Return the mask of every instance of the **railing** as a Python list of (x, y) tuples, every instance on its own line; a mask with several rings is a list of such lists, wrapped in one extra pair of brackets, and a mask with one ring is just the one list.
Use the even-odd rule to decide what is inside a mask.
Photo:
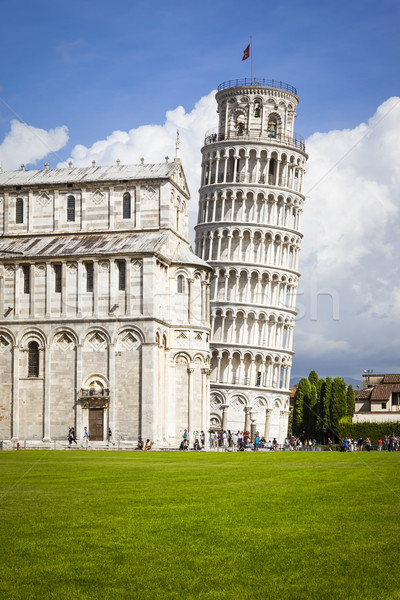
[(305, 142), (303, 137), (298, 134), (294, 133), (293, 136), (278, 133), (266, 132), (261, 133), (245, 132), (240, 134), (236, 133), (228, 132), (227, 135), (219, 133), (217, 129), (213, 129), (206, 132), (204, 140), (204, 145), (206, 145), (222, 141), (230, 140), (235, 141), (265, 141), (283, 143), (297, 148), (304, 152), (305, 150)]
[(225, 89), (237, 87), (266, 87), (284, 90), (296, 95), (297, 95), (297, 89), (294, 87), (281, 81), (256, 78), (240, 78), (242, 79), (237, 79), (226, 81), (218, 85), (218, 91)]

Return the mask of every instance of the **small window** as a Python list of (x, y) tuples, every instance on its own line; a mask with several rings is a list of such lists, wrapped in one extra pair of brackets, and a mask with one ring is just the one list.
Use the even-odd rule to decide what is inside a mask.
[(184, 279), (183, 275), (179, 275), (177, 278), (177, 293), (183, 293), (184, 291)]
[(126, 219), (130, 219), (131, 217), (131, 194), (127, 192), (123, 194), (123, 218)]
[(23, 223), (23, 219), (24, 207), (23, 199), (19, 198), (18, 198), (16, 202), (16, 223)]
[(33, 341), (28, 344), (28, 377), (39, 377), (39, 343)]
[(24, 293), (26, 294), (30, 294), (30, 265), (23, 265), (22, 268), (24, 283)]
[(392, 405), (394, 406), (398, 406), (399, 404), (399, 393), (397, 392), (393, 392), (392, 395)]
[(89, 292), (93, 292), (93, 263), (85, 263), (86, 275), (86, 291)]
[(58, 264), (54, 265), (55, 285), (55, 293), (61, 293), (62, 289), (62, 266)]
[(74, 196), (70, 195), (67, 199), (67, 221), (72, 222), (76, 221), (75, 220), (75, 200)]
[(119, 280), (118, 289), (121, 291), (125, 291), (126, 287), (126, 265), (125, 261), (117, 261), (118, 272), (119, 276)]
[(382, 410), (386, 410), (386, 402), (382, 402), (381, 405)]

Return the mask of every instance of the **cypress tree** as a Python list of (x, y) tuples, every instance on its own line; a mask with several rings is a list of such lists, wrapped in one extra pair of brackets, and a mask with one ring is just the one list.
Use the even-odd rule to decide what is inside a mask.
[(316, 411), (317, 407), (317, 389), (314, 384), (310, 384), (310, 388), (308, 398), (307, 397), (308, 402), (304, 401), (304, 412), (305, 434), (305, 439), (311, 439), (315, 436), (315, 432), (317, 417)]
[(347, 416), (352, 417), (353, 417), (355, 409), (355, 396), (353, 388), (351, 384), (350, 384), (347, 389), (346, 397), (347, 401)]
[(294, 397), (293, 424), (292, 431), (294, 435), (299, 436), (304, 435), (304, 400), (307, 404), (309, 400), (310, 390), (310, 383), (307, 378), (303, 378), (299, 381)]
[(309, 375), (308, 378), (311, 384), (315, 386), (318, 389), (319, 378), (315, 370), (312, 370)]
[(330, 419), (330, 409), (332, 393), (332, 379), (328, 376), (326, 380), (322, 380), (319, 403), (319, 418), (317, 422), (317, 426), (316, 431), (320, 442), (325, 443), (330, 434), (330, 428), (331, 424)]
[(339, 422), (341, 418), (347, 414), (346, 384), (343, 379), (339, 377), (335, 377), (333, 381), (332, 388), (332, 393), (330, 409), (330, 424), (336, 438), (338, 441), (338, 434)]

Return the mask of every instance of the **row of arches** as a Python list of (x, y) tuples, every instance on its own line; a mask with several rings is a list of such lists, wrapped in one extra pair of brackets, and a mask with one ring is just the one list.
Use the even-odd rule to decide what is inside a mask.
[(268, 315), (264, 312), (233, 310), (229, 309), (225, 311), (216, 308), (211, 315), (211, 335), (212, 343), (243, 345), (257, 347), (276, 348), (291, 351), (293, 338), (294, 322), (293, 318), (278, 316), (271, 314)]
[(248, 305), (271, 306), (275, 306), (280, 308), (294, 310), (296, 301), (297, 277), (288, 277), (285, 275), (274, 273), (243, 269), (229, 269), (221, 268), (215, 270), (214, 276), (211, 282), (211, 301), (216, 302), (240, 302)]
[(214, 350), (211, 359), (211, 383), (280, 389), (289, 389), (291, 364), (289, 358), (261, 353), (253, 354), (249, 352), (234, 351), (231, 353), (226, 350)]
[(290, 189), (298, 193), (302, 193), (305, 168), (305, 159), (293, 155), (289, 156), (284, 152), (253, 149), (248, 150), (244, 148), (224, 148), (211, 152), (203, 152), (201, 187), (221, 183), (242, 183), (275, 186)]
[(198, 223), (225, 221), (264, 224), (296, 230), (301, 230), (302, 201), (300, 198), (279, 196), (272, 194), (265, 195), (251, 191), (244, 193), (241, 189), (234, 193), (230, 190), (225, 192), (211, 193), (202, 193), (199, 202), (199, 214)]
[(206, 261), (237, 262), (242, 262), (265, 265), (273, 265), (283, 269), (298, 270), (298, 266), (300, 246), (300, 238), (282, 234), (275, 234), (271, 232), (263, 232), (252, 228), (241, 230), (237, 228), (233, 229), (220, 229), (212, 230), (201, 228), (196, 231), (196, 254)]

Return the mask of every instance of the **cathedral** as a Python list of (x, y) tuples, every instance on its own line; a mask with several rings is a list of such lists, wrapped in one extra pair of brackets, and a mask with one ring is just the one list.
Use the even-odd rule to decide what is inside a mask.
[(214, 429), (248, 430), (282, 441), (287, 432), (290, 376), (303, 201), (302, 185), (306, 159), (304, 141), (292, 131), (298, 100), (296, 89), (281, 82), (262, 80), (238, 80), (222, 83), (217, 94), (219, 129), (207, 133), (202, 151), (202, 172), (195, 254), (188, 241), (188, 204), (190, 196), (178, 151), (174, 161), (154, 164), (98, 166), (51, 169), (46, 162), (44, 169), (0, 173), (0, 437), (6, 446), (21, 441), (44, 446), (64, 440), (69, 427), (74, 426), (79, 440), (86, 426), (92, 442), (105, 443), (109, 429), (120, 444), (133, 445), (140, 438), (151, 439), (157, 447), (178, 447), (184, 433)]

